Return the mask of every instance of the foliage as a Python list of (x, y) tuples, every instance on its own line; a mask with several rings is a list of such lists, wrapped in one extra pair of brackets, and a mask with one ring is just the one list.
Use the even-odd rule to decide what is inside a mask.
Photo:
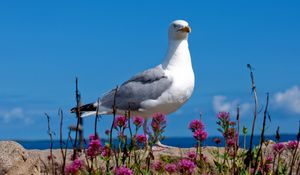
[[(74, 174), (79, 175), (84, 174), (108, 175), (112, 174), (121, 175), (126, 175), (175, 174), (191, 175), (206, 174), (220, 174), (224, 175), (231, 174), (250, 175), (293, 174), (300, 174), (300, 154), (299, 150), (300, 130), (300, 122), (297, 139), (284, 143), (279, 142), (280, 138), (279, 126), (276, 133), (277, 143), (271, 143), (264, 140), (264, 132), (266, 124), (266, 117), (270, 118), (268, 110), (268, 94), (265, 111), (260, 144), (252, 149), (252, 143), (255, 121), (257, 114), (257, 100), (252, 68), (248, 64), (251, 74), (252, 90), (254, 94), (255, 107), (249, 149), (246, 151), (246, 137), (249, 129), (243, 126), (242, 130), (244, 145), (242, 149), (239, 144), (240, 126), (239, 108), (237, 106), (237, 116), (235, 121), (227, 111), (220, 111), (217, 115), (217, 130), (221, 133), (221, 138), (217, 137), (212, 140), (217, 144), (217, 148), (207, 149), (202, 146), (208, 135), (201, 117), (190, 122), (188, 127), (191, 131), (192, 135), (195, 140), (195, 148), (188, 152), (184, 153), (179, 157), (162, 155), (160, 156), (154, 156), (155, 144), (164, 138), (163, 134), (167, 125), (166, 115), (159, 113), (153, 115), (150, 130), (147, 126), (147, 121), (140, 117), (132, 117), (130, 114), (130, 109), (121, 116), (116, 116), (116, 110), (115, 105), (112, 106), (113, 112), (113, 122), (110, 129), (105, 130), (108, 142), (102, 143), (97, 130), (98, 115), (96, 115), (95, 123), (94, 127), (95, 133), (90, 135), (89, 142), (86, 148), (82, 148), (82, 122), (80, 108), (80, 95), (78, 89), (78, 81), (76, 78), (76, 100), (77, 106), (74, 110), (77, 117), (77, 124), (73, 131), (75, 131), (75, 140), (73, 141), (71, 136), (72, 128), (71, 126), (66, 143), (62, 141), (62, 123), (63, 119), (62, 110), (58, 111), (61, 118), (60, 129), (60, 147), (63, 160), (60, 165), (54, 163), (55, 156), (52, 153), (52, 143), (53, 133), (50, 127), (50, 117), (46, 113), (48, 124), (48, 134), (50, 138), (50, 154), (48, 157), (48, 166), (44, 162), (46, 174)], [(67, 148), (69, 143), (73, 143), (73, 155), (67, 158)], [(145, 125), (143, 135), (138, 131)], [(112, 141), (113, 134), (117, 136), (116, 141)], [(118, 87), (116, 88), (115, 93), (116, 95)]]

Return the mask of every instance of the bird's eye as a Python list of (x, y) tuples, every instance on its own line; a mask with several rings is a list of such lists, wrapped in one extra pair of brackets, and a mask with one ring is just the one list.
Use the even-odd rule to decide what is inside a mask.
[(178, 25), (174, 24), (173, 25), (174, 28), (178, 28)]

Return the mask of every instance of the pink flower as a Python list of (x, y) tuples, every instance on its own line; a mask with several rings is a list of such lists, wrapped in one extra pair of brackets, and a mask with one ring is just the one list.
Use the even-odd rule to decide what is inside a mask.
[(111, 148), (107, 145), (105, 145), (105, 146), (101, 148), (101, 156), (105, 158), (109, 158), (110, 157), (112, 153)]
[(189, 129), (193, 130), (191, 131), (194, 132), (199, 129), (201, 130), (205, 128), (204, 127), (203, 123), (199, 120), (193, 120), (189, 125)]
[(285, 147), (286, 146), (282, 143), (277, 143), (273, 145), (273, 151), (275, 151), (275, 152), (280, 154), (284, 151)]
[(99, 139), (97, 138), (99, 137), (92, 134), (89, 136), (90, 141), (93, 140)]
[(140, 134), (142, 135), (137, 135), (137, 142), (140, 144), (146, 144), (147, 138), (148, 137), (144, 134)]
[(65, 173), (68, 174), (76, 174), (78, 171), (83, 169), (84, 167), (84, 165), (82, 161), (78, 159), (75, 159), (71, 164), (66, 166), (66, 168)]
[(227, 146), (231, 147), (235, 146), (235, 142), (236, 143), (234, 139), (231, 138), (226, 141)]
[(165, 165), (165, 170), (169, 173), (171, 174), (176, 172), (176, 167), (177, 169), (176, 164), (170, 163)]
[(152, 166), (154, 170), (158, 171), (162, 171), (163, 169), (163, 167), (160, 161), (157, 161), (153, 163)]
[(99, 139), (95, 137), (92, 137), (90, 135), (90, 139), (92, 138), (92, 140), (90, 140), (88, 147), (87, 151), (87, 155), (92, 158), (93, 158), (98, 155), (100, 154), (101, 148), (101, 143)]
[(230, 123), (231, 126), (235, 126), (236, 124), (236, 122), (232, 121)]
[(158, 113), (154, 115), (152, 120), (151, 124), (153, 131), (157, 133), (162, 131), (165, 127), (166, 123), (166, 120), (165, 115)]
[(268, 163), (272, 163), (273, 159), (273, 158), (270, 154), (266, 159), (267, 164)]
[(164, 115), (160, 113), (156, 113), (155, 115), (154, 113), (153, 119), (159, 123), (161, 123), (166, 122), (166, 118), (165, 115)]
[(114, 128), (121, 127), (119, 128), (123, 127), (126, 127), (127, 126), (126, 122), (127, 120), (125, 116), (117, 116), (114, 123)]
[(235, 136), (235, 129), (233, 128), (228, 128), (227, 132), (223, 133), (224, 138), (228, 138), (226, 139), (231, 138)]
[(106, 131), (105, 129), (105, 134), (108, 135), (110, 135), (110, 130), (108, 128)]
[(297, 148), (297, 146), (298, 142), (295, 140), (291, 141), (289, 141), (286, 145), (287, 148), (291, 150), (293, 150)]
[(265, 164), (263, 168), (263, 171), (267, 173), (270, 173), (272, 170), (272, 163), (268, 164)]
[(230, 157), (234, 157), (236, 155), (234, 149), (230, 149), (228, 150), (228, 154)]
[(226, 121), (229, 121), (229, 116), (230, 116), (229, 112), (219, 112), (217, 116), (218, 118), (218, 119)]
[(193, 161), (192, 161), (188, 159), (182, 159), (178, 164), (178, 166), (180, 173), (185, 174), (191, 174), (195, 171), (195, 167), (196, 167)]
[(208, 135), (207, 132), (201, 129), (199, 129), (195, 131), (193, 135), (193, 137), (197, 140), (202, 142), (203, 141), (207, 138)]
[(141, 117), (134, 117), (133, 119), (133, 123), (137, 128), (141, 127), (142, 123), (143, 125), (143, 120), (145, 120)]
[(250, 173), (251, 175), (255, 173), (255, 169), (254, 168), (250, 168)]
[(195, 151), (191, 151), (187, 153), (188, 158), (193, 159), (195, 159), (197, 155)]
[(217, 137), (216, 136), (213, 140), (218, 146), (221, 142), (221, 139)]
[(53, 155), (48, 155), (47, 158), (49, 160), (55, 159), (57, 158)]
[(130, 169), (124, 166), (119, 166), (121, 167), (117, 167), (115, 171), (115, 175), (133, 175), (133, 171)]
[[(268, 173), (271, 172), (272, 168), (273, 163), (272, 165), (273, 158), (270, 154), (266, 159), (265, 163), (261, 169), (261, 171)], [(262, 174), (264, 174), (263, 172)]]
[(208, 135), (206, 131), (204, 129), (204, 124), (199, 120), (193, 120), (189, 125), (189, 127), (192, 131), (193, 132), (193, 136), (196, 140), (201, 142), (205, 140), (206, 139)]

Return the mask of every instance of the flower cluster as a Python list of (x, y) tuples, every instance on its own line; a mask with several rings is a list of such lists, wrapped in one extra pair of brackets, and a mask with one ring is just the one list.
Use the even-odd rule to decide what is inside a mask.
[[(166, 126), (166, 119), (165, 115), (158, 113), (154, 115), (151, 124), (151, 128), (142, 134), (139, 130), (147, 122), (141, 117), (119, 116), (114, 119), (111, 129), (104, 131), (108, 138), (104, 146), (95, 130), (95, 134), (89, 136), (88, 147), (80, 152), (75, 149), (69, 163), (65, 164), (68, 154), (61, 153), (64, 159), (63, 165), (59, 168), (55, 168), (56, 165), (61, 166), (50, 160), (55, 159), (54, 155), (48, 156), (49, 164), (50, 168), (47, 167), (47, 173), (58, 174), (76, 175), (83, 174), (107, 174), (122, 175), (145, 174), (164, 174), (173, 175), (178, 174), (185, 175), (200, 174), (205, 175), (217, 173), (220, 174), (248, 174), (266, 174), (299, 174), (292, 171), (299, 165), (297, 149), (299, 145), (299, 141), (293, 140), (286, 143), (278, 143), (271, 145), (271, 154), (269, 148), (269, 142), (259, 149), (260, 152), (256, 149), (250, 152), (239, 148), (237, 131), (240, 127), (240, 122), (230, 118), (229, 112), (219, 112), (217, 116), (218, 131), (222, 134), (220, 137), (214, 137), (213, 142), (219, 147), (222, 141), (225, 148), (203, 148), (202, 143), (207, 139), (208, 135), (204, 124), (201, 120), (197, 119), (191, 121), (188, 126), (197, 144), (187, 152), (181, 153), (180, 157), (172, 154), (164, 155), (164, 151), (155, 152), (153, 145), (162, 139), (164, 130)], [(246, 140), (247, 128), (243, 127), (244, 141), (244, 145), (246, 145)], [(113, 140), (112, 136), (118, 137), (118, 140)], [(211, 157), (207, 158), (208, 152)], [(62, 171), (59, 173), (55, 172)]]
[(119, 126), (119, 128), (123, 128), (127, 127), (126, 121), (127, 121), (126, 117), (124, 116), (117, 116), (114, 122), (114, 127), (116, 130)]
[(295, 140), (291, 140), (293, 141), (289, 141), (286, 145), (286, 148), (290, 150), (295, 150), (297, 148), (298, 142)]
[(146, 144), (147, 140), (147, 136), (144, 134), (140, 134), (142, 135), (138, 135), (136, 136), (137, 142), (137, 143), (143, 145), (141, 144)]
[(56, 156), (52, 155), (48, 155), (47, 158), (49, 160), (56, 159)]
[[(225, 140), (226, 146), (229, 147), (233, 147), (237, 145), (238, 139), (238, 134), (236, 131), (235, 127), (236, 123), (234, 121), (230, 121), (230, 114), (227, 112), (219, 112), (217, 115), (218, 121), (217, 123), (221, 128), (218, 129), (222, 134)], [(214, 141), (218, 144), (222, 141), (220, 140), (219, 140)]]
[(159, 133), (163, 131), (166, 126), (166, 119), (165, 115), (158, 113), (154, 115), (151, 123), (152, 130), (156, 133)]
[(141, 127), (144, 121), (142, 117), (134, 117), (133, 119), (133, 123), (136, 127), (137, 129)]
[(192, 132), (196, 132), (195, 131), (200, 129), (200, 130), (204, 129), (204, 127), (203, 123), (199, 120), (193, 120), (189, 125), (189, 129), (193, 130), (192, 131)]
[(235, 146), (236, 142), (236, 140), (232, 138), (230, 138), (226, 140), (226, 143), (228, 147), (232, 147)]
[(110, 134), (110, 130), (108, 129), (106, 130), (105, 131), (105, 135), (109, 136)]
[(158, 172), (162, 172), (164, 169), (162, 163), (159, 161), (154, 162), (152, 163), (152, 167), (154, 170)]
[(192, 159), (192, 160), (196, 159), (197, 154), (196, 153), (195, 151), (191, 151), (187, 153), (188, 158)]
[(77, 157), (70, 165), (66, 166), (65, 173), (68, 174), (74, 174), (78, 173), (78, 171), (83, 169), (84, 168), (84, 164), (81, 160), (80, 161)]
[(219, 120), (225, 121), (229, 121), (230, 116), (229, 112), (219, 112), (217, 116)]
[(172, 163), (168, 163), (170, 164), (166, 164), (165, 167), (166, 172), (168, 172), (170, 174), (175, 173), (177, 169), (177, 168), (176, 164)]
[(102, 147), (101, 150), (101, 156), (106, 159), (110, 158), (112, 154), (112, 151), (109, 145), (106, 145)]
[(221, 139), (217, 137), (216, 136), (213, 140), (218, 146), (221, 142)]
[(273, 157), (269, 155), (266, 159), (263, 165), (262, 166), (261, 168), (260, 166), (260, 172), (263, 174), (267, 174), (271, 172), (272, 170), (273, 161)]
[(206, 139), (208, 135), (206, 131), (202, 129), (199, 129), (195, 131), (193, 135), (194, 138), (199, 141), (202, 142)]
[(225, 132), (223, 131), (227, 129), (225, 128), (229, 128), (230, 124), (230, 114), (227, 112), (219, 112), (217, 115), (218, 120), (217, 123), (222, 129), (218, 129), (220, 130), (224, 130), (221, 132)]
[(237, 144), (238, 140), (238, 135), (234, 128), (231, 128), (227, 130), (230, 132), (226, 132), (223, 134), (227, 136), (224, 136), (225, 140), (226, 140), (226, 144), (228, 147), (232, 147), (232, 148), (236, 146), (237, 146), (238, 142)]
[(178, 164), (178, 169), (181, 174), (192, 174), (195, 170), (196, 166), (194, 162), (188, 159), (182, 159)]
[(90, 140), (87, 151), (87, 156), (91, 158), (93, 158), (100, 154), (101, 148), (101, 143), (98, 137), (94, 135), (90, 135)]
[(238, 134), (235, 130), (235, 128), (234, 127), (228, 128), (230, 127), (226, 128), (225, 128), (223, 133), (223, 137), (226, 139), (236, 139)]
[(194, 161), (184, 158), (178, 161), (180, 162), (177, 163), (167, 163), (165, 164), (160, 161), (156, 161), (152, 163), (152, 169), (156, 171), (157, 172), (162, 173), (166, 172), (170, 174), (174, 173), (187, 174), (191, 174), (195, 171), (196, 165), (194, 162)]
[(115, 171), (115, 174), (118, 175), (133, 175), (133, 171), (130, 169), (124, 166), (119, 166), (121, 167), (117, 167)]
[(198, 141), (202, 142), (206, 139), (208, 135), (206, 131), (205, 132), (204, 124), (199, 120), (193, 120), (189, 125), (189, 130), (190, 128), (193, 133), (193, 137)]
[(282, 143), (277, 143), (273, 145), (273, 149), (274, 153), (281, 154), (285, 149), (285, 145)]

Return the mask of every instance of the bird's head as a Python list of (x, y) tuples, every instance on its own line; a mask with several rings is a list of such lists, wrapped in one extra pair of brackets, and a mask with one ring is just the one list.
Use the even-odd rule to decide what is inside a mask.
[(188, 38), (188, 35), (191, 31), (191, 29), (188, 23), (189, 22), (187, 22), (183, 20), (176, 20), (172, 22), (169, 27), (169, 39), (176, 40), (183, 40)]

